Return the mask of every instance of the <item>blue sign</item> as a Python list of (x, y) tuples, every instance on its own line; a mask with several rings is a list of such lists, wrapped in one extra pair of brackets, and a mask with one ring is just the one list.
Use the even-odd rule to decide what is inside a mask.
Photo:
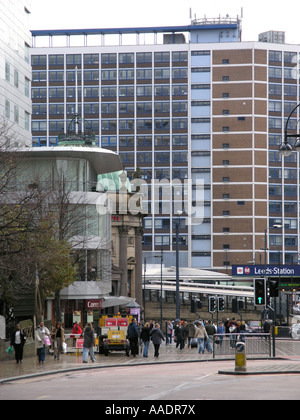
[(281, 276), (286, 277), (291, 277), (293, 276), (300, 277), (300, 265), (242, 265), (232, 265), (232, 276), (241, 277), (258, 277), (260, 276), (277, 277)]

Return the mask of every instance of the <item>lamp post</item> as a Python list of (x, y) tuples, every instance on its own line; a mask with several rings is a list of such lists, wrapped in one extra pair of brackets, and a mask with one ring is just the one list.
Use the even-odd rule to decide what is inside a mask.
[(163, 313), (162, 312), (162, 294), (163, 290), (162, 285), (162, 270), (163, 258), (163, 254), (158, 254), (160, 255), (155, 255), (155, 258), (160, 258), (161, 264), (161, 273), (160, 290), (160, 328), (162, 328)]
[(182, 215), (182, 211), (181, 210), (177, 210), (177, 214), (179, 218), (176, 221), (175, 227), (176, 229), (176, 320), (180, 320), (180, 300), (179, 281), (179, 230), (180, 216)]
[(144, 321), (146, 321), (145, 310), (145, 299), (146, 283), (146, 263), (147, 259), (153, 258), (153, 256), (147, 256), (149, 257), (144, 257), (144, 282), (143, 299), (144, 316)]
[(294, 108), (289, 115), (285, 125), (284, 140), (284, 142), (280, 145), (279, 150), (280, 154), (283, 156), (289, 156), (291, 153), (293, 149), (291, 145), (290, 145), (288, 141), (288, 137), (295, 138), (297, 139), (294, 145), (295, 150), (299, 152), (300, 152), (300, 133), (293, 134), (289, 134), (287, 133), (289, 121), (292, 115), (295, 111), (300, 105), (300, 103), (294, 107)]

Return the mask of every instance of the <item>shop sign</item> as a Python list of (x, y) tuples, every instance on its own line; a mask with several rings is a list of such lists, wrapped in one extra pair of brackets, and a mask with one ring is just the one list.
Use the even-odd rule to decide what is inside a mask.
[(96, 299), (92, 300), (86, 300), (86, 309), (89, 310), (101, 310), (102, 308), (103, 300), (101, 299)]

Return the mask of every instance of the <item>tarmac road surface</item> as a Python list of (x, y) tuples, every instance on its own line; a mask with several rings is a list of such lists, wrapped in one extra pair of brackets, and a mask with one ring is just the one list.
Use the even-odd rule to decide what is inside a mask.
[[(246, 376), (221, 374), (220, 372), (233, 369), (233, 361), (197, 362), (189, 363), (138, 365), (106, 367), (70, 372), (60, 372), (44, 376), (31, 377), (4, 382), (0, 386), (0, 400), (102, 400), (101, 410), (109, 410), (116, 407), (116, 402), (121, 400), (130, 402), (139, 401), (173, 401), (218, 400), (300, 400), (300, 376), (299, 361), (289, 361), (289, 367), (294, 366), (298, 373), (287, 374), (283, 373), (275, 374), (256, 374), (261, 369), (277, 369), (288, 365), (286, 361), (265, 360), (248, 362), (249, 372)], [(252, 368), (254, 374), (250, 374)]]

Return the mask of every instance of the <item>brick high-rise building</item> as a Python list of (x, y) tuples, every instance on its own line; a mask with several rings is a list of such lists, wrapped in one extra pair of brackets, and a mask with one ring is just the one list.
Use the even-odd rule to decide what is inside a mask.
[[(34, 146), (55, 145), (60, 132), (66, 130), (73, 115), (78, 112), (95, 132), (100, 146), (118, 152), (130, 177), (139, 168), (140, 177), (150, 183), (154, 179), (178, 180), (183, 186), (184, 180), (190, 179), (192, 193), (183, 198), (200, 208), (200, 216), (191, 223), (185, 212), (181, 216), (179, 229), (180, 265), (212, 269), (229, 272), (231, 264), (264, 263), (264, 254), (267, 247), (269, 262), (294, 263), (298, 262), (299, 242), (299, 160), (296, 152), (284, 160), (277, 151), (282, 141), (285, 120), (299, 99), (299, 80), (296, 66), (299, 61), (300, 47), (296, 45), (241, 41), (241, 24), (239, 19), (225, 19), (192, 21), (188, 26), (168, 27), (33, 31), (33, 47), (31, 51), (33, 116), (32, 129)], [(165, 265), (175, 265), (175, 227), (179, 217), (174, 207), (165, 208), (172, 200), (164, 195), (158, 197), (158, 213), (151, 215), (156, 200), (152, 192), (149, 196), (149, 213), (144, 219), (144, 233), (143, 246), (144, 256), (154, 256), (162, 250)], [(289, 128), (296, 130), (299, 115), (295, 112), (291, 119)], [(46, 36), (47, 46), (40, 44)], [(109, 44), (112, 37), (115, 45)], [(283, 227), (275, 230), (274, 225)]]

